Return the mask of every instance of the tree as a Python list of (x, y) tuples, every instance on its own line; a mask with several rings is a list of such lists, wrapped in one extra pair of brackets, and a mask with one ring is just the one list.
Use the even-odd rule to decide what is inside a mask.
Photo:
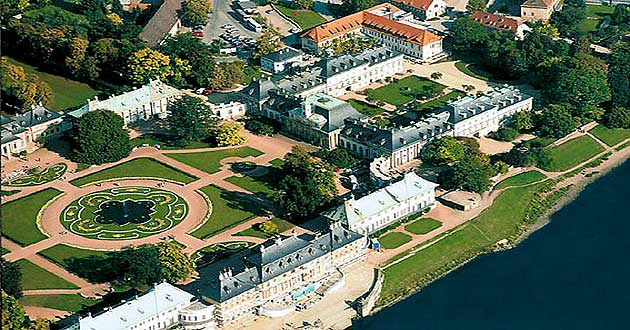
[(480, 23), (466, 17), (459, 17), (452, 24), (450, 31), (452, 38), (452, 45), (454, 50), (462, 53), (479, 51), (485, 43), (488, 36), (487, 29)]
[(605, 112), (603, 116), (603, 121), (606, 126), (612, 128), (617, 128), (630, 129), (630, 109), (621, 107), (613, 107), (613, 108)]
[(129, 155), (131, 149), (128, 132), (124, 125), (123, 118), (111, 111), (99, 109), (87, 113), (80, 118), (76, 123), (73, 130), (71, 159), (75, 162), (89, 164), (100, 164), (108, 162), (115, 162)]
[(468, 93), (470, 93), (475, 90), (475, 86), (467, 84), (463, 84), (465, 85), (462, 85), (462, 88)]
[(89, 42), (87, 39), (75, 37), (71, 41), (69, 47), (70, 48), (67, 56), (65, 60), (65, 64), (70, 73), (74, 76), (78, 76), (82, 68), (83, 62), (85, 61)]
[(138, 85), (147, 83), (149, 80), (156, 79), (165, 80), (173, 74), (170, 64), (170, 58), (167, 56), (157, 51), (148, 48), (144, 48), (133, 53), (128, 61), (129, 77), (131, 82)]
[(519, 136), (519, 132), (515, 129), (510, 127), (505, 127), (501, 128), (496, 132), (492, 134), (492, 138), (493, 138), (499, 141), (511, 142)]
[(148, 245), (142, 245), (135, 247), (127, 247), (113, 254), (109, 261), (114, 269), (113, 273), (118, 275), (124, 281), (130, 285), (135, 287), (140, 286), (146, 286), (163, 281), (162, 267), (160, 262), (158, 249), (154, 246)]
[(8, 294), (19, 299), (22, 295), (22, 286), (21, 282), (22, 278), (21, 270), (19, 264), (12, 262), (7, 262), (4, 258), (0, 258), (0, 269), (2, 274), (1, 279), (1, 289)]
[(294, 218), (299, 219), (305, 218), (330, 201), (337, 195), (337, 190), (334, 179), (335, 177), (332, 166), (327, 163), (309, 156), (307, 150), (299, 146), (294, 146), (291, 152), (286, 155), (281, 169), (282, 179), (279, 185), (279, 193), (277, 200)]
[(182, 146), (186, 145), (192, 141), (200, 141), (209, 137), (211, 131), (215, 126), (217, 122), (217, 118), (213, 114), (209, 106), (204, 103), (201, 99), (194, 97), (185, 95), (180, 98), (170, 102), (168, 108), (171, 114), (166, 120), (165, 125), (167, 129), (177, 143)]
[(212, 0), (188, 0), (183, 3), (182, 8), (180, 14), (180, 18), (183, 25), (188, 27), (192, 27), (200, 25), (206, 25), (208, 22), (208, 16), (211, 10)]
[(156, 245), (158, 253), (158, 258), (161, 268), (160, 272), (162, 279), (172, 283), (181, 281), (189, 277), (194, 271), (194, 263), (190, 256), (183, 252), (183, 247), (174, 241), (170, 241), (168, 242), (161, 242)]
[(624, 4), (620, 4), (616, 5), (614, 10), (610, 17), (611, 21), (611, 23), (615, 25), (630, 24), (630, 5)]
[(19, 304), (18, 300), (4, 291), (1, 292), (2, 302), (2, 330), (19, 330), (23, 329), (25, 325), (29, 323), (28, 317), (25, 315), (23, 307)]
[(342, 8), (341, 12), (345, 14), (348, 14), (356, 12), (370, 8), (378, 4), (378, 0), (343, 0), (341, 8)]
[(222, 122), (215, 130), (215, 136), (216, 142), (219, 147), (240, 145), (246, 142), (247, 140), (246, 138), (240, 135), (242, 127), (239, 123), (233, 122)]
[(464, 157), (466, 150), (465, 146), (458, 140), (450, 136), (444, 136), (440, 138), (432, 140), (425, 148), (425, 150), (421, 155), (422, 160), (436, 166), (440, 166), (457, 161)]
[(434, 80), (438, 80), (442, 78), (443, 76), (444, 75), (440, 72), (433, 72), (430, 77)]
[(266, 29), (260, 37), (256, 39), (256, 44), (253, 55), (254, 59), (258, 59), (278, 50), (282, 46), (277, 36), (269, 29)]
[(357, 159), (350, 154), (346, 149), (342, 148), (337, 148), (329, 151), (329, 150), (323, 148), (314, 153), (315, 156), (325, 160), (332, 165), (338, 168), (349, 168), (357, 163)]
[(570, 106), (566, 104), (550, 104), (543, 109), (540, 120), (541, 124), (540, 129), (542, 135), (558, 139), (563, 137), (572, 132), (575, 128), (575, 123), (570, 112)]
[(0, 89), (2, 96), (3, 102), (10, 104), (23, 110), (30, 110), (32, 106), (39, 104), (46, 107), (52, 102), (53, 94), (52, 89), (44, 82), (40, 81), (36, 75), (29, 74), (25, 74), (24, 69), (20, 66), (10, 64), (5, 56), (0, 59)]
[(208, 79), (210, 86), (215, 89), (228, 89), (232, 88), (237, 84), (241, 83), (245, 79), (244, 68), (244, 63), (239, 61), (240, 62), (222, 62), (215, 66), (214, 70)]
[(270, 219), (259, 224), (259, 230), (266, 234), (270, 235), (278, 233), (279, 229), (278, 225), (272, 221)]
[(529, 111), (520, 111), (513, 115), (510, 123), (512, 127), (520, 132), (524, 132), (533, 128), (533, 122), (532, 113)]
[(614, 44), (609, 59), (609, 69), (607, 78), (610, 85), (612, 105), (617, 106), (630, 108), (630, 42), (619, 42)]
[(160, 45), (157, 50), (173, 59), (186, 59), (194, 70), (188, 70), (183, 76), (187, 83), (195, 87), (207, 87), (209, 82), (209, 77), (211, 77), (216, 67), (212, 52), (208, 47), (200, 38), (195, 37), (190, 33), (183, 33), (166, 39), (163, 44)]
[(578, 25), (586, 16), (586, 7), (583, 0), (577, 0), (575, 1), (565, 1), (562, 10), (553, 13), (550, 19), (550, 23), (559, 30), (562, 35), (567, 36), (573, 36), (578, 34)]
[(439, 175), (439, 180), (442, 186), (447, 189), (461, 189), (481, 193), (488, 190), (492, 186), (490, 178), (496, 174), (496, 170), (489, 162), (486, 156), (481, 157), (477, 155), (467, 155), (465, 158), (450, 166)]
[(482, 11), (486, 11), (487, 0), (469, 0), (466, 6), (466, 10), (470, 13), (472, 13)]
[(314, 1), (315, 0), (294, 0), (290, 2), (290, 4), (291, 8), (298, 9), (310, 9), (313, 7)]

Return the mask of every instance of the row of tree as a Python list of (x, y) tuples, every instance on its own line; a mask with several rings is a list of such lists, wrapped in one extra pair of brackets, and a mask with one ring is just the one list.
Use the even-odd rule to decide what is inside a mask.
[[(3, 103), (12, 105), (16, 107), (20, 110), (28, 110), (34, 105), (41, 104), (46, 107), (52, 102), (53, 94), (52, 90), (48, 84), (40, 80), (39, 77), (33, 74), (26, 74), (22, 66), (15, 65), (10, 63), (5, 56), (0, 59), (0, 89)], [(5, 110), (11, 111), (10, 108)]]

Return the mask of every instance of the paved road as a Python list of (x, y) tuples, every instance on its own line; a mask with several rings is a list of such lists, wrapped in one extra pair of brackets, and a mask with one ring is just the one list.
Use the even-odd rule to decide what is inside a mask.
[(212, 13), (208, 24), (204, 28), (204, 34), (203, 41), (209, 44), (213, 39), (217, 39), (221, 34), (225, 32), (221, 27), (223, 25), (228, 23), (233, 25), (238, 31), (235, 33), (248, 37), (257, 38), (261, 34), (248, 29), (241, 24), (243, 23), (235, 18), (235, 14), (231, 6), (231, 0), (213, 0), (212, 9)]

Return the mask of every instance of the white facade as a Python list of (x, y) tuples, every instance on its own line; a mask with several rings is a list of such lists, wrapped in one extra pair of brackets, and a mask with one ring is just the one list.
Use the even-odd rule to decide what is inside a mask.
[(357, 200), (353, 198), (344, 202), (345, 204), (323, 214), (332, 221), (338, 221), (351, 230), (364, 234), (369, 234), (379, 229), (387, 226), (400, 219), (435, 205), (435, 189), (438, 185), (422, 178), (413, 172), (404, 175), (402, 180), (387, 186)]
[(275, 74), (283, 73), (288, 70), (292, 66), (300, 63), (303, 61), (303, 57), (301, 53), (297, 51), (287, 47), (278, 51), (261, 58), (261, 70)]
[(434, 0), (432, 1), (431, 1), (428, 8), (426, 9), (425, 14), (425, 19), (428, 20), (434, 18), (436, 18), (442, 15), (446, 12), (446, 2), (443, 0)]
[(334, 96), (339, 96), (344, 94), (349, 90), (360, 90), (366, 87), (371, 83), (378, 80), (393, 76), (404, 71), (403, 64), (403, 54), (399, 54), (388, 58), (383, 57), (383, 61), (370, 63), (365, 63), (361, 65), (328, 77), (326, 81), (326, 94)]
[(240, 102), (233, 100), (223, 103), (210, 103), (210, 107), (214, 115), (224, 120), (231, 120), (239, 118), (245, 115), (247, 111), (247, 107), (245, 103)]

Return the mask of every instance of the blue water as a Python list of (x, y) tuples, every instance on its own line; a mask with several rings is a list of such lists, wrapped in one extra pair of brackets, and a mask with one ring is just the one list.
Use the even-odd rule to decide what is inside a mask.
[(512, 329), (554, 329), (630, 329), (630, 160), (588, 186), (577, 199), (552, 216), (551, 223), (533, 234), (515, 249), (478, 258), (427, 287), (420, 292), (358, 323), (356, 328), (364, 330), (377, 329)]

